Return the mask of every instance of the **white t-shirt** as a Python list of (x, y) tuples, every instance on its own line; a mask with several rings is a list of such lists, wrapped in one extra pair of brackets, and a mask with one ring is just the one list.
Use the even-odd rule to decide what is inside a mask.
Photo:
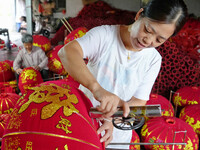
[[(82, 48), (84, 57), (89, 59), (87, 66), (102, 87), (108, 91), (115, 94), (125, 101), (129, 101), (133, 96), (139, 99), (144, 100), (148, 100), (152, 87), (159, 72), (161, 64), (161, 56), (155, 48), (146, 48), (138, 52), (128, 51), (125, 47), (121, 39), (120, 34), (119, 25), (105, 25), (96, 27), (87, 32), (82, 38), (76, 39)], [(118, 130), (114, 128), (113, 142), (120, 142), (130, 143), (132, 135), (132, 131), (126, 131)], [(94, 97), (92, 93), (89, 90), (82, 86), (80, 88), (88, 97), (91, 101), (94, 107), (100, 104)], [(112, 146), (112, 148), (128, 148), (128, 146)], [(130, 59), (128, 59), (128, 52), (130, 55)], [(108, 147), (111, 148), (111, 146)]]

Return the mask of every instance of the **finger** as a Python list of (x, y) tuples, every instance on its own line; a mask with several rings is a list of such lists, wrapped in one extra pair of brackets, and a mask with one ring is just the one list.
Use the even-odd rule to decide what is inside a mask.
[(104, 110), (101, 112), (105, 113), (110, 112), (112, 109), (112, 103), (108, 103)]
[(112, 141), (113, 137), (113, 135), (111, 135), (105, 142), (105, 146), (106, 148), (108, 144)]
[(111, 130), (107, 130), (105, 135), (100, 139), (100, 142), (106, 142), (112, 135), (112, 134)]
[(100, 127), (97, 131), (97, 134), (99, 134), (103, 131), (105, 130), (105, 124), (104, 124), (101, 126)]
[(105, 108), (107, 103), (103, 101), (102, 101), (99, 107), (100, 111), (102, 112)]
[(128, 103), (125, 102), (125, 104), (124, 102), (122, 108), (123, 106), (123, 115), (124, 117), (128, 117), (128, 116), (130, 112), (130, 108), (128, 104)]
[(117, 111), (117, 107), (113, 106), (112, 106), (111, 110), (103, 115), (103, 116), (107, 118), (113, 116), (113, 114)]

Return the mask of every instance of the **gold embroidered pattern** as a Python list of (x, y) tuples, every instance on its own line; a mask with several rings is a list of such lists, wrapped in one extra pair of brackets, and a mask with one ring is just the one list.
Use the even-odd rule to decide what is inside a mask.
[(9, 137), (11, 138), (6, 138), (5, 141), (4, 146), (5, 144), (5, 150), (9, 150), (16, 149), (19, 147), (20, 143), (20, 139), (17, 137)]
[(66, 133), (66, 134), (71, 133), (73, 132), (71, 131), (70, 130), (69, 132), (68, 127), (71, 127), (71, 122), (67, 119), (61, 117), (63, 116), (60, 116), (61, 120), (59, 122), (56, 126), (56, 128), (64, 130)]
[(31, 141), (27, 141), (26, 145), (26, 149), (24, 150), (32, 150), (32, 142)]
[(30, 117), (38, 115), (37, 114), (37, 110), (39, 109), (36, 108), (34, 109), (32, 109), (31, 112)]
[(14, 108), (11, 116), (10, 117), (10, 121), (8, 122), (7, 129), (11, 129), (16, 128), (14, 129), (19, 129), (20, 126), (22, 122), (20, 118), (22, 116), (17, 113), (18, 110), (15, 108)]
[[(68, 150), (68, 148), (67, 143), (64, 147), (64, 150)], [(57, 147), (56, 150), (59, 150)]]
[(42, 108), (41, 113), (41, 119), (47, 119), (51, 117), (62, 107), (63, 107), (63, 112), (65, 116), (68, 116), (73, 115), (71, 114), (75, 112), (78, 113), (80, 112), (72, 105), (78, 103), (78, 101), (77, 97), (73, 94), (69, 94), (69, 92), (72, 92), (68, 89), (66, 89), (51, 83), (52, 84), (44, 85), (43, 85), (39, 87), (34, 87), (31, 89), (35, 91), (31, 94), (30, 94), (28, 102), (22, 105), (23, 106), (19, 109), (19, 113), (21, 113), (27, 109), (31, 102), (40, 103), (46, 102), (50, 103), (46, 105)]
[(21, 135), (28, 134), (39, 135), (43, 135), (52, 137), (56, 137), (60, 138), (67, 139), (74, 141), (80, 142), (91, 146), (99, 149), (101, 148), (96, 145), (92, 143), (79, 139), (72, 137), (66, 136), (55, 134), (40, 132), (14, 132), (12, 133), (5, 134), (4, 133), (3, 138), (8, 137), (9, 137), (8, 139), (10, 139), (10, 137), (9, 136)]
[(24, 70), (26, 71), (22, 72), (21, 76), (22, 80), (22, 83), (26, 83), (27, 78), (28, 79), (31, 80), (36, 81), (37, 74), (36, 74), (35, 70), (31, 69), (29, 70)]

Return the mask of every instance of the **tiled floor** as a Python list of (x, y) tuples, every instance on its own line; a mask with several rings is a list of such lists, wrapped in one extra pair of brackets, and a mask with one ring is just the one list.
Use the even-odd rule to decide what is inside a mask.
[[(11, 50), (10, 50), (6, 48), (0, 49), (0, 61), (9, 60), (14, 60), (18, 52), (18, 48), (16, 47), (12, 47)], [(21, 33), (13, 32), (9, 33), (10, 35), (10, 39), (11, 43), (16, 44), (14, 45), (20, 46), (21, 44)], [(2, 35), (0, 35), (0, 38), (4, 40), (5, 42), (7, 41), (7, 37), (6, 37)]]

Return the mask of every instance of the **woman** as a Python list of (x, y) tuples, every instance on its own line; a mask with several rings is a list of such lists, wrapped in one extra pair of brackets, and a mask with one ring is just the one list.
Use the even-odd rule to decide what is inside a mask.
[[(99, 111), (103, 112), (105, 117), (107, 118), (113, 115), (117, 108), (117, 106), (122, 106), (124, 111), (125, 118), (129, 112), (129, 106), (145, 105), (151, 91), (152, 87), (159, 72), (161, 64), (161, 57), (155, 48), (161, 45), (170, 37), (178, 32), (184, 24), (187, 13), (187, 9), (186, 6), (182, 0), (151, 0), (146, 6), (138, 11), (135, 17), (135, 22), (130, 25), (107, 25), (93, 28), (83, 37), (75, 40), (63, 47), (58, 54), (65, 68), (72, 77), (82, 85), (80, 88), (89, 98), (93, 104)], [(132, 131), (122, 131), (115, 128), (114, 129), (112, 123), (106, 119), (98, 130), (98, 133), (105, 131), (105, 135), (101, 138), (101, 142), (105, 142), (106, 145), (111, 142), (126, 143), (130, 143)], [(127, 148), (130, 146), (108, 146), (108, 148)], [(88, 58), (89, 62), (86, 66), (82, 58)]]

